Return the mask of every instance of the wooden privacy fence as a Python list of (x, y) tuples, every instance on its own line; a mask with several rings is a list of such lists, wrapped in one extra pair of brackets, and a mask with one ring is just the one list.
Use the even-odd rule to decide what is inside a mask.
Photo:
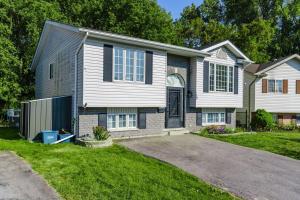
[(71, 130), (72, 118), (72, 97), (68, 96), (69, 97), (58, 97), (42, 99), (34, 100), (29, 101), (21, 103), (20, 126), (20, 131), (22, 136), (29, 140), (33, 140), (37, 138), (40, 132), (44, 130), (61, 130), (59, 129)]

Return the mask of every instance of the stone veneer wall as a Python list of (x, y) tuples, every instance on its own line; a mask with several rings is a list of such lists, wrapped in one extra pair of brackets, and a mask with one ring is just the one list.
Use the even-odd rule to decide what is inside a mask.
[[(140, 129), (124, 131), (117, 131), (111, 132), (112, 138), (132, 137), (136, 137), (156, 135), (162, 135), (166, 133), (164, 133), (165, 125), (165, 113), (154, 112), (146, 113), (146, 129)], [(80, 136), (88, 134), (92, 134), (92, 128), (98, 125), (98, 114), (102, 112), (106, 112), (107, 109), (95, 108), (93, 109), (89, 109), (85, 111), (81, 110), (79, 112), (79, 121), (78, 125), (79, 135)], [(196, 126), (196, 112), (187, 112), (185, 115), (185, 128), (191, 132), (195, 132), (200, 130), (204, 126)], [(225, 125), (228, 127), (236, 127), (236, 110), (233, 111), (231, 118), (231, 124)]]

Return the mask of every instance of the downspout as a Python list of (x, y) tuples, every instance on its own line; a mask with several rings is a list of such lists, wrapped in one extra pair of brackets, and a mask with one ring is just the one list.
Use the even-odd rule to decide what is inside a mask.
[(257, 81), (259, 77), (257, 76), (255, 76), (255, 79), (249, 84), (248, 95), (248, 106), (247, 113), (248, 111), (247, 116), (248, 114), (247, 121), (247, 128), (250, 132), (251, 130), (250, 124), (251, 122), (251, 110), (250, 112), (251, 106), (251, 86)]
[(82, 46), (85, 42), (88, 36), (88, 32), (86, 32), (84, 37), (83, 39), (79, 45), (75, 52), (75, 62), (74, 79), (74, 92), (73, 97), (74, 95), (73, 112), (73, 124), (72, 122), (73, 127), (73, 131), (76, 136), (77, 126), (77, 115), (78, 111), (77, 100), (77, 78), (78, 69), (77, 71), (78, 66), (78, 62), (77, 64), (79, 50), (80, 50)]

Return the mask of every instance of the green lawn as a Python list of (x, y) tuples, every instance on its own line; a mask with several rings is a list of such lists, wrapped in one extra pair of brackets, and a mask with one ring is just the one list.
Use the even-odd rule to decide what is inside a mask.
[(276, 132), (272, 133), (265, 133), (247, 134), (227, 136), (215, 135), (209, 135), (207, 134), (201, 136), (203, 136), (223, 141), (243, 146), (264, 150), (296, 159), (300, 159), (300, 133), (286, 132)]
[(33, 169), (43, 176), (60, 194), (64, 199), (150, 199), (215, 199), (235, 199), (229, 193), (221, 191), (207, 184), (177, 168), (170, 165), (128, 150), (118, 145), (104, 149), (91, 149), (78, 146), (71, 144), (47, 145), (32, 143), (19, 139), (16, 135), (16, 130), (5, 128), (0, 128), (0, 150), (10, 150), (15, 152), (26, 160), (32, 165)]

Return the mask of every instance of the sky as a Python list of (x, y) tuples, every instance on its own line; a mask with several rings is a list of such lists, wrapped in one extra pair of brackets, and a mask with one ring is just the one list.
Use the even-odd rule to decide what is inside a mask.
[(193, 3), (198, 6), (199, 5), (204, 1), (202, 0), (157, 0), (158, 4), (162, 7), (167, 11), (171, 13), (174, 19), (174, 20), (180, 17), (180, 13), (182, 12), (183, 8), (192, 4)]

